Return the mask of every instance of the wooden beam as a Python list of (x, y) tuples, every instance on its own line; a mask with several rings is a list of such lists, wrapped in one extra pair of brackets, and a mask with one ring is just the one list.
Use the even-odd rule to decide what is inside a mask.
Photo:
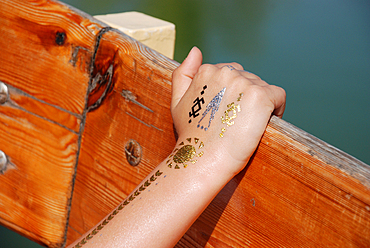
[(98, 15), (93, 17), (105, 23), (114, 28), (119, 30), (154, 50), (168, 57), (168, 58), (173, 59), (174, 54), (175, 40), (175, 25), (169, 22), (135, 11), (130, 11), (132, 12), (127, 12), (103, 15)]
[[(134, 189), (148, 173), (171, 152), (175, 143), (172, 120), (169, 108), (171, 92), (170, 86), (172, 70), (178, 65), (164, 56), (149, 49), (130, 37), (113, 30), (106, 30), (101, 33), (99, 47), (96, 54), (93, 78), (106, 78), (99, 83), (106, 93), (103, 101), (87, 114), (85, 129), (83, 136), (70, 218), (68, 233), (68, 244), (96, 224)], [(134, 139), (140, 144), (143, 156), (139, 165), (135, 167), (130, 165), (126, 158), (125, 145), (130, 139)], [(92, 93), (89, 98), (89, 106), (94, 106), (96, 101), (90, 99), (100, 99)]]
[(73, 183), (78, 157), (81, 126), (84, 120), (85, 100), (90, 77), (90, 70), (96, 35), (103, 25), (90, 17), (57, 2), (41, 1), (0, 1), (0, 28), (0, 83), (8, 88), (7, 101), (0, 106), (0, 150), (6, 154), (8, 162), (0, 175), (0, 223), (43, 245), (50, 247), (61, 247), (65, 242), (67, 220), (68, 220)]

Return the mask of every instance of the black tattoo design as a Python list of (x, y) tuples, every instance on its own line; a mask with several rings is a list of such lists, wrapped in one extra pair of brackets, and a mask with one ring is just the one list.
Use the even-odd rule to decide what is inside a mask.
[[(198, 96), (193, 102), (194, 104), (191, 109), (191, 112), (189, 112), (189, 118), (193, 117), (194, 118), (195, 118), (200, 115), (199, 114), (198, 112), (201, 110), (201, 104), (205, 104), (203, 96), (200, 100)], [(204, 87), (203, 85), (203, 90), (199, 93), (202, 95), (203, 95), (205, 90), (207, 89), (207, 85), (205, 85)], [(189, 123), (193, 122), (192, 121), (192, 119), (189, 119)]]

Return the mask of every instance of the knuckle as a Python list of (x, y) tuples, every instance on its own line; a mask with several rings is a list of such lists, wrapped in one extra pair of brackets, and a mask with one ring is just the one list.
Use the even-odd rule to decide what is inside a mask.
[(259, 101), (267, 98), (267, 94), (266, 90), (262, 87), (254, 85), (251, 85), (248, 90), (248, 93), (255, 99)]
[(198, 72), (199, 73), (207, 73), (214, 70), (214, 65), (208, 64), (203, 64), (199, 67)]
[(196, 77), (206, 81), (210, 79), (213, 75), (215, 71), (216, 67), (214, 65), (208, 64), (204, 64), (200, 66), (198, 70), (197, 75)]
[(223, 77), (224, 77), (230, 73), (230, 69), (228, 67), (224, 66), (220, 68), (220, 76)]
[(248, 85), (252, 84), (252, 81), (247, 78), (243, 77), (245, 76), (239, 75), (234, 79), (234, 83), (244, 85)]
[(261, 82), (268, 84), (257, 75), (252, 73), (249, 75), (249, 78), (254, 80), (258, 80), (263, 81)]
[(286, 98), (286, 93), (285, 89), (284, 89), (281, 87), (275, 85), (271, 85), (269, 86), (273, 89), (272, 90), (277, 92), (277, 93), (285, 98)]
[(280, 93), (284, 98), (285, 100), (286, 98), (286, 91), (281, 87), (276, 86), (280, 92)]
[(243, 70), (244, 69), (242, 65), (236, 62), (232, 62), (229, 64), (238, 70)]
[(235, 74), (234, 74), (232, 69), (228, 66), (224, 66), (220, 68), (220, 77), (224, 79), (235, 78)]

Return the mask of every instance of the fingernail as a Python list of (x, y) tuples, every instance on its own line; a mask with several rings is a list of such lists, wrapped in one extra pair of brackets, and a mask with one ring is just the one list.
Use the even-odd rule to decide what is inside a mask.
[(189, 52), (188, 56), (195, 50), (196, 46), (193, 46), (191, 50)]
[(184, 61), (189, 57), (190, 57), (191, 52), (192, 53), (196, 46), (193, 46), (191, 50), (189, 52), (187, 56), (184, 60)]

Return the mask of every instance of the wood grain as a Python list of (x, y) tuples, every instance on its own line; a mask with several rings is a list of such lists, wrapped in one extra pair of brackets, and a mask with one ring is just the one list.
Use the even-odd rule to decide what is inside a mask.
[[(95, 34), (99, 29), (98, 23), (92, 23), (87, 19), (65, 6), (55, 2), (42, 0), (36, 1), (1, 1), (0, 31), (2, 38), (0, 42), (1, 51), (0, 55), (1, 65), (0, 70), (1, 80), (12, 85), (28, 94), (48, 103), (77, 114), (82, 114), (84, 108), (86, 91), (89, 79), (89, 71), (92, 53), (95, 40)], [(55, 43), (58, 33), (65, 35), (64, 41), (60, 44)]]
[[(274, 117), (271, 121), (259, 146), (252, 160), (245, 169), (228, 184), (200, 217), (176, 247), (355, 247), (368, 247), (370, 238), (370, 189), (368, 185), (370, 181), (369, 167), (365, 164), (312, 136), (284, 121)], [(361, 176), (349, 176), (358, 174)], [(341, 163), (340, 168), (337, 161)]]
[[(170, 104), (170, 87), (171, 73), (177, 64), (143, 46), (136, 41), (120, 33), (113, 31), (103, 33), (96, 56), (93, 77), (95, 78), (99, 75), (106, 75), (109, 67), (113, 65), (112, 86), (99, 106), (88, 113), (84, 130), (73, 198), (68, 233), (68, 243), (72, 242), (98, 222), (124, 199), (141, 181), (157, 165), (171, 152), (175, 142), (173, 131), (173, 126), (169, 108)], [(143, 156), (139, 165), (133, 168), (127, 161), (124, 146), (130, 139), (134, 139), (142, 146)], [(91, 92), (88, 106), (92, 106), (105, 90), (88, 90)], [(103, 88), (109, 83), (101, 82), (93, 86)], [(111, 80), (106, 76), (106, 81)], [(98, 97), (93, 95), (98, 93)]]
[(49, 104), (23, 92), (18, 89), (8, 85), (9, 97), (8, 101), (13, 107), (21, 109), (26, 112), (32, 113), (37, 116), (48, 120), (74, 133), (78, 134), (80, 130), (81, 121), (84, 116), (70, 112)]
[(38, 242), (50, 247), (59, 247), (63, 244), (69, 198), (71, 193), (71, 181), (76, 161), (77, 144), (78, 136), (58, 125), (6, 104), (0, 107), (0, 138), (1, 150), (6, 153), (14, 167), (6, 171), (4, 175), (0, 175), (0, 222)]
[(0, 81), (8, 86), (9, 96), (7, 103), (0, 106), (0, 148), (7, 156), (10, 161), (4, 174), (0, 176), (0, 223), (39, 243), (49, 247), (62, 247), (65, 242), (68, 216), (79, 149), (80, 129), (84, 119), (85, 101), (90, 78), (90, 70), (96, 35), (104, 25), (98, 22), (92, 22), (90, 17), (65, 5), (56, 2), (43, 0), (27, 1), (6, 0), (0, 2)]

